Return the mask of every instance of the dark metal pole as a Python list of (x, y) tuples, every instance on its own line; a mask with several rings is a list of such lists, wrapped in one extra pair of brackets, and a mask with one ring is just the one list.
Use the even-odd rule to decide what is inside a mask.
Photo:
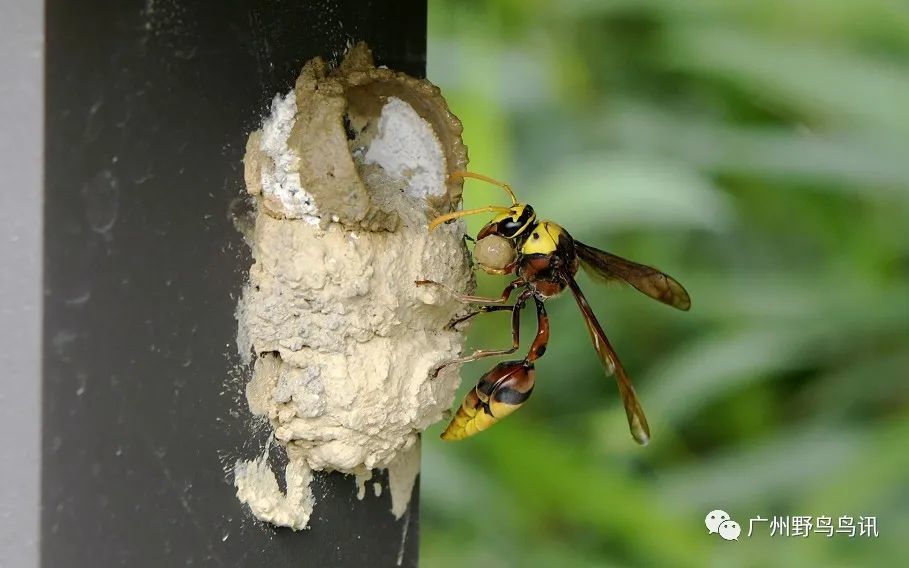
[(42, 564), (49, 567), (148, 566), (417, 566), (417, 494), (400, 522), (390, 514), (389, 490), (358, 502), (353, 481), (340, 475), (321, 476), (315, 483), (318, 500), (309, 532), (278, 531), (253, 519), (238, 502), (225, 467), (257, 448), (263, 436), (253, 442), (240, 380), (230, 378), (237, 364), (233, 308), (251, 258), (227, 213), (242, 189), (242, 158), (247, 134), (257, 126), (274, 93), (289, 91), (303, 63), (312, 56), (340, 57), (349, 41), (367, 39), (379, 63), (422, 77), (425, 68), (426, 0), (244, 1), (217, 2), (158, 0), (116, 2), (48, 0), (46, 10), (45, 276), (42, 521)]

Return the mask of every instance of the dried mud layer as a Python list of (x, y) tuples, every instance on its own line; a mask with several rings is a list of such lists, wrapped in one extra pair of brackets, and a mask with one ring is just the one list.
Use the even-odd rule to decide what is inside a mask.
[(428, 375), (438, 363), (457, 356), (463, 345), (463, 332), (446, 329), (447, 323), (465, 307), (446, 293), (414, 286), (414, 280), (430, 278), (466, 293), (474, 286), (461, 223), (448, 224), (429, 234), (427, 220), (459, 206), (461, 186), (448, 180), (449, 172), (466, 168), (466, 151), (460, 139), (461, 123), (450, 113), (436, 86), (390, 70), (375, 68), (365, 44), (353, 48), (339, 68), (332, 70), (319, 58), (307, 62), (292, 92), (276, 96), (263, 127), (249, 136), (245, 161), (247, 190), (256, 200), (255, 224), (248, 236), (254, 260), (237, 312), (239, 352), (254, 369), (246, 390), (250, 412), (268, 421), (274, 433), (271, 443), (285, 447), (290, 462), (283, 473), (288, 490), (282, 493), (267, 461), (268, 447), (259, 458), (237, 463), (234, 472), (238, 496), (259, 519), (296, 529), (306, 528), (315, 501), (310, 486), (313, 469), (355, 474), (362, 485), (375, 468), (389, 468), (393, 513), (399, 517), (406, 509), (419, 467), (419, 432), (440, 419), (450, 407), (458, 381), (457, 368), (448, 368), (433, 380)]

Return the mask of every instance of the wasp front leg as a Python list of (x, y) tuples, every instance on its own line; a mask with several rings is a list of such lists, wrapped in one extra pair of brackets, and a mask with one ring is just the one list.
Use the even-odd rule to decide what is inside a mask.
[(477, 304), (505, 304), (508, 300), (515, 289), (526, 284), (523, 280), (519, 278), (508, 284), (499, 298), (494, 298), (461, 294), (455, 290), (441, 283), (430, 280), (421, 280), (415, 281), (415, 286), (432, 286), (443, 289), (456, 299), (464, 303)]
[(446, 440), (459, 440), (476, 434), (486, 429), (518, 409), (529, 398), (534, 386), (534, 365), (526, 360), (501, 362), (482, 377), (476, 387), (469, 392), (441, 437)]

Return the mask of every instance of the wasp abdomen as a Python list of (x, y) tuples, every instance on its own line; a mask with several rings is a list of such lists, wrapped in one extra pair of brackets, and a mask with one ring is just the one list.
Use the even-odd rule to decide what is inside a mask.
[(445, 440), (459, 440), (481, 432), (518, 409), (531, 395), (534, 385), (534, 365), (525, 360), (501, 362), (482, 377), (476, 387), (468, 393), (451, 422), (441, 436)]

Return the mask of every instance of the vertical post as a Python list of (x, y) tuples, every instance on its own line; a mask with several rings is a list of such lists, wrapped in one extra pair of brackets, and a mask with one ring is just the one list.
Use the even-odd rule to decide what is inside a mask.
[(242, 381), (231, 376), (237, 364), (234, 309), (250, 256), (228, 213), (243, 189), (242, 159), (247, 133), (256, 128), (275, 93), (289, 91), (303, 63), (315, 55), (338, 58), (351, 40), (368, 40), (379, 63), (422, 77), (425, 68), (426, 0), (344, 0), (313, 2), (201, 1), (156, 0), (115, 2), (48, 0), (46, 9), (45, 258), (42, 522), (41, 562), (47, 567), (219, 565), (228, 566), (417, 566), (417, 494), (400, 522), (390, 514), (389, 490), (359, 502), (353, 480), (339, 475), (322, 475), (314, 484), (319, 497), (309, 531), (276, 530), (253, 519), (235, 497), (228, 470), (243, 445), (251, 451), (264, 440), (252, 440)]
[(42, 12), (42, 3), (0, 0), (0, 125), (0, 238), (0, 258), (3, 268), (0, 272), (0, 434), (0, 460), (3, 482), (0, 486), (0, 565), (33, 568), (38, 562), (41, 411), (40, 402), (41, 338), (41, 263), (42, 205), (41, 194)]

